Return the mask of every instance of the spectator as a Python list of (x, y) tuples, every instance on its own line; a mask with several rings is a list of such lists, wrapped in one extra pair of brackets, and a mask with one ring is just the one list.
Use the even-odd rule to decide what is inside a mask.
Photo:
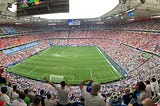
[(37, 97), (35, 97), (34, 102), (29, 105), (32, 106), (42, 106), (41, 102), (41, 98)]
[(127, 106), (154, 106), (153, 100), (151, 98), (147, 98), (143, 100), (142, 103), (139, 103), (135, 104), (131, 103)]
[(41, 90), (40, 93), (40, 95), (35, 95), (38, 97), (40, 97), (42, 106), (46, 106), (45, 105), (44, 101), (46, 97), (45, 98), (44, 91), (45, 90)]
[(152, 93), (151, 89), (150, 82), (148, 79), (146, 82), (146, 91), (148, 95), (149, 98), (152, 98), (152, 94), (151, 91)]
[(69, 99), (68, 94), (69, 96), (69, 85), (68, 83), (66, 87), (66, 82), (65, 81), (61, 81), (61, 87), (56, 86), (53, 82), (48, 83), (51, 85), (57, 90), (58, 94), (58, 103), (57, 101), (58, 105), (59, 106), (70, 106)]
[(159, 92), (159, 86), (157, 80), (156, 82), (156, 78), (152, 77), (154, 78), (151, 78), (151, 89), (154, 95), (153, 97), (156, 97)]
[(11, 94), (13, 91), (13, 89), (11, 83), (9, 81), (7, 88), (7, 94), (11, 99)]
[(28, 96), (28, 89), (26, 89), (24, 90), (25, 98), (24, 100), (27, 105), (28, 106), (30, 103), (30, 98)]
[(125, 91), (125, 95), (123, 95), (123, 98), (124, 104), (128, 105), (132, 98), (133, 99), (137, 99), (136, 92), (134, 93), (135, 92), (130, 92), (130, 89), (126, 89)]
[(12, 106), (27, 106), (27, 105), (24, 101), (25, 96), (24, 93), (20, 92), (19, 94), (19, 98), (14, 100), (12, 104)]
[(44, 104), (45, 102), (45, 106), (56, 106), (57, 105), (56, 102), (51, 99), (51, 94), (49, 93), (47, 93), (47, 99), (46, 97)]
[(93, 82), (93, 80), (86, 80), (82, 81), (79, 85), (80, 90), (81, 90), (82, 95), (84, 98), (84, 102), (85, 106), (105, 106), (105, 102), (104, 99), (106, 99), (101, 96), (97, 94), (99, 93), (101, 87), (99, 83), (93, 83), (92, 84), (92, 89), (91, 93), (86, 92), (83, 86), (86, 82), (92, 81)]
[(150, 98), (146, 98), (146, 99), (142, 101), (143, 106), (154, 106), (153, 100)]
[(13, 88), (13, 92), (11, 92), (11, 97), (14, 101), (14, 99), (18, 99), (19, 98), (19, 94), (17, 92), (17, 85), (14, 85)]
[(84, 98), (82, 96), (80, 99), (80, 102), (74, 102), (72, 106), (85, 106), (84, 102)]
[(0, 76), (0, 87), (7, 83), (6, 79), (5, 78), (1, 76), (1, 73)]
[(10, 100), (9, 96), (5, 94), (7, 93), (7, 87), (2, 87), (1, 90), (2, 94), (0, 96), (0, 101), (4, 102), (8, 104), (9, 104)]
[(150, 97), (149, 96), (147, 93), (145, 84), (141, 81), (138, 86), (138, 90), (140, 93), (140, 100), (143, 100)]

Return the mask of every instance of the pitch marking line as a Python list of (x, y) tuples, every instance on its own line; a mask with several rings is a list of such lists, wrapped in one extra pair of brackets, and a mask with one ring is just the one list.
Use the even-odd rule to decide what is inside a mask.
[[(106, 58), (101, 51), (97, 48), (98, 52), (104, 57), (100, 59), (102, 59), (105, 63), (106, 63), (106, 62), (110, 64), (110, 65), (113, 69), (115, 71), (118, 73), (111, 63), (107, 60), (109, 59), (106, 59)], [(117, 75), (114, 73), (112, 73), (114, 72), (110, 70), (113, 76), (115, 76), (117, 79)], [(100, 57), (101, 57), (101, 56), (100, 55)]]
[(74, 81), (74, 77), (75, 79), (74, 75), (62, 75), (67, 78), (67, 77), (73, 79), (70, 81)]
[(64, 66), (54, 67), (50, 67), (38, 66), (46, 69), (49, 69), (49, 71), (54, 72), (55, 71), (56, 72), (60, 70), (65, 70), (67, 68), (71, 70), (75, 70), (74, 69), (73, 67)]
[(43, 78), (47, 76), (47, 75), (50, 76), (52, 74), (43, 74), (42, 77)]
[(37, 66), (28, 73), (26, 74), (29, 75), (40, 66)]
[[(75, 77), (71, 75), (62, 75), (62, 76), (70, 78), (72, 78), (72, 79), (68, 81), (74, 81)], [(49, 76), (52, 74), (43, 74), (42, 78), (43, 78), (48, 75)], [(54, 75), (54, 74), (53, 73), (53, 75)]]
[(91, 69), (90, 70), (90, 74), (92, 81), (93, 79), (93, 75)]
[[(107, 80), (105, 79), (98, 79), (94, 81), (101, 81), (105, 82)], [(83, 81), (81, 79), (79, 80), (74, 80), (75, 81)], [(112, 78), (107, 78), (108, 81), (110, 79), (113, 80)], [(72, 80), (68, 80), (68, 81), (72, 81)]]

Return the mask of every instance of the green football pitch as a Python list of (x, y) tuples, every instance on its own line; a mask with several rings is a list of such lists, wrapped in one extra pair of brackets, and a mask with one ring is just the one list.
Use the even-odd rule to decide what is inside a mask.
[(21, 63), (18, 64), (14, 66), (9, 67), (8, 70), (10, 72), (30, 78), (38, 80), (43, 80), (45, 76), (46, 77), (51, 80), (53, 80), (57, 82), (62, 79), (67, 80), (71, 84), (78, 84), (83, 80), (88, 79), (92, 79), (95, 81), (103, 83), (106, 82), (112, 81), (117, 79), (121, 77), (120, 76), (111, 65), (100, 50), (96, 47), (95, 46), (79, 47), (70, 47), (66, 46), (66, 47), (53, 46), (48, 49), (43, 51), (42, 52), (27, 59)]

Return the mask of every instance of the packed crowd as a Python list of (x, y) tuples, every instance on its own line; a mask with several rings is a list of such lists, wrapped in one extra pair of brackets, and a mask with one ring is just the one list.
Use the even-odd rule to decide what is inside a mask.
[[(142, 103), (143, 105), (144, 106), (154, 106), (154, 103), (159, 103), (159, 87), (158, 82), (154, 77), (149, 80), (143, 81), (132, 82), (131, 80), (127, 80), (127, 79), (122, 81), (114, 82), (101, 85), (97, 83), (92, 80), (85, 80), (80, 83), (79, 86), (70, 86), (67, 81), (62, 81), (60, 85), (59, 84), (55, 84), (52, 82), (41, 82), (29, 79), (14, 74), (8, 73), (4, 73), (6, 74), (1, 74), (6, 77), (5, 78), (1, 76), (0, 77), (1, 90), (0, 97), (0, 104), (3, 103), (7, 104), (7, 106), (141, 106)], [(147, 99), (148, 102), (148, 98), (150, 100), (149, 105), (144, 105)], [(87, 84), (87, 86), (85, 85), (83, 84)], [(0, 105), (3, 106), (5, 105)]]
[(29, 42), (32, 42), (38, 40), (37, 36), (31, 35), (27, 35), (23, 36), (19, 36), (5, 37), (0, 38), (0, 50), (7, 48), (12, 47), (19, 45), (25, 44)]
[(159, 38), (160, 40), (159, 34), (146, 33), (140, 32), (129, 32), (116, 30), (112, 31), (113, 30), (107, 31), (103, 30), (105, 31), (74, 31), (74, 32), (70, 34), (70, 38), (96, 38), (98, 39), (103, 38), (101, 39), (105, 38), (112, 39), (118, 41), (118, 42), (126, 44), (132, 46), (136, 48), (141, 48), (139, 49), (155, 52), (159, 52), (160, 48), (159, 50)]
[[(0, 39), (1, 45), (0, 43), (1, 48), (19, 45), (39, 40), (39, 44), (34, 47), (21, 51), (11, 55), (7, 55), (0, 50), (0, 61), (2, 65), (6, 66), (17, 61), (20, 61), (38, 52), (47, 48), (51, 45), (74, 45), (78, 46), (87, 45), (94, 45), (98, 46), (116, 62), (125, 68), (129, 73), (129, 77), (121, 81), (101, 85), (101, 89), (95, 88), (98, 89), (95, 94), (100, 90), (103, 95), (104, 93), (107, 98), (106, 103), (111, 105), (116, 103), (120, 103), (122, 96), (128, 94), (132, 94), (141, 95), (134, 98), (141, 98), (140, 102), (149, 98), (154, 98), (158, 95), (156, 95), (159, 91), (155, 91), (152, 87), (151, 90), (154, 94), (149, 96), (146, 96), (145, 92), (144, 81), (151, 80), (151, 85), (152, 86), (159, 83), (152, 78), (160, 79), (159, 72), (160, 74), (160, 58), (156, 55), (151, 55), (147, 58), (142, 56), (144, 52), (140, 50), (146, 50), (155, 53), (160, 53), (159, 44), (160, 37), (158, 34), (142, 33), (132, 32), (114, 31), (61, 31), (50, 33), (44, 33), (38, 36), (31, 35), (29, 36), (21, 36), (2, 38)], [(14, 95), (20, 95), (12, 98), (11, 92), (7, 94), (12, 102), (5, 101), (6, 103), (14, 105), (15, 101), (20, 99), (21, 100), (25, 98), (20, 97), (24, 94), (19, 93), (20, 91), (26, 93), (22, 90), (28, 89), (29, 93), (25, 94), (30, 99), (29, 103), (25, 101), (26, 104), (34, 106), (35, 102), (38, 101), (35, 95), (40, 95), (41, 90), (45, 91), (41, 96), (48, 98), (48, 95), (51, 94), (54, 101), (53, 106), (57, 103), (64, 105), (59, 98), (60, 96), (57, 89), (61, 89), (54, 87), (58, 85), (49, 83), (41, 82), (29, 79), (13, 74), (9, 73), (5, 73), (4, 76), (12, 85), (12, 89), (15, 89), (13, 85), (17, 85), (17, 90), (13, 91), (18, 93)], [(68, 100), (73, 104), (77, 102), (82, 102), (84, 97), (85, 101), (82, 106), (83, 106), (85, 102), (85, 106), (92, 106), (86, 104), (88, 99), (86, 95), (88, 95), (82, 86), (85, 83), (81, 83), (80, 88), (76, 86), (70, 86), (69, 92), (70, 91)], [(122, 95), (117, 97), (119, 98), (114, 100), (113, 98), (113, 92), (118, 91), (118, 94)], [(6, 93), (2, 91), (7, 88), (2, 87), (1, 89), (2, 95)], [(124, 106), (130, 102), (125, 103), (124, 99), (123, 101)], [(134, 93), (130, 93), (134, 91)], [(132, 101), (136, 103), (138, 102)], [(155, 84), (152, 83), (155, 82)], [(65, 103), (68, 104), (68, 102)], [(26, 105), (21, 105), (24, 106)], [(48, 106), (50, 105), (45, 105)], [(74, 105), (77, 106), (79, 105)]]
[(2, 51), (0, 51), (0, 60), (1, 60), (0, 64), (4, 66), (9, 66), (9, 65), (14, 63), (17, 62), (21, 62), (27, 58), (45, 49), (49, 47), (50, 46), (46, 43), (44, 42), (46, 41), (44, 41), (38, 42), (38, 45), (36, 45), (30, 48), (26, 49), (22, 51), (19, 51), (13, 54), (7, 54), (9, 55), (6, 54)]
[[(155, 52), (159, 52), (160, 51), (159, 46), (159, 38), (160, 39), (159, 35), (147, 34), (141, 34), (131, 32), (127, 32), (115, 31), (114, 32), (110, 31), (72, 31), (70, 32), (66, 31), (61, 31), (63, 32), (57, 31), (59, 32), (49, 33), (45, 33), (41, 35), (36, 37), (29, 42), (39, 39), (39, 40), (44, 39), (49, 39), (42, 42), (38, 45), (29, 49), (21, 51), (18, 52), (12, 55), (8, 55), (4, 54), (1, 50), (0, 54), (1, 64), (5, 66), (17, 61), (20, 61), (34, 54), (39, 50), (39, 51), (49, 47), (49, 44), (56, 45), (75, 45), (79, 46), (86, 45), (94, 45), (98, 46), (103, 49), (103, 51), (111, 57), (122, 66), (126, 69), (127, 69), (129, 73), (139, 78), (139, 79), (143, 78), (147, 78), (148, 80), (148, 77), (143, 77), (141, 74), (140, 78), (138, 73), (136, 73), (140, 71), (138, 70), (145, 71), (148, 75), (151, 71), (153, 75), (149, 77), (151, 77), (155, 75), (159, 72), (160, 62), (159, 57), (154, 55), (150, 56), (149, 55), (149, 59), (142, 56), (143, 54), (142, 50), (146, 50), (145, 45), (148, 49), (147, 51)], [(156, 44), (158, 47), (152, 50), (151, 48), (155, 48), (154, 47)], [(30, 35), (28, 39), (33, 37), (35, 37)], [(12, 38), (6, 38), (7, 40)], [(137, 72), (135, 71), (133, 70), (137, 70)], [(27, 41), (26, 43), (28, 43), (28, 40)], [(141, 49), (140, 51), (139, 48)]]
[(160, 18), (151, 18), (149, 19), (143, 19), (135, 20), (130, 22), (126, 22), (122, 24), (118, 24), (118, 26), (116, 23), (115, 27), (113, 24), (114, 28), (121, 28), (127, 30), (159, 30), (160, 28), (160, 23), (159, 25), (160, 19)]

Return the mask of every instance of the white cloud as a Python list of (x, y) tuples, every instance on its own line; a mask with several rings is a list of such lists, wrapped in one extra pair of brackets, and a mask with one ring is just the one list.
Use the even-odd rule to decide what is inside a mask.
[(120, 0), (69, 0), (70, 2), (70, 12), (68, 13), (57, 13), (51, 14), (37, 15), (34, 17), (39, 17), (49, 19), (72, 19), (89, 18), (94, 18), (99, 17), (103, 15), (111, 10), (116, 6), (118, 5), (119, 1)]

